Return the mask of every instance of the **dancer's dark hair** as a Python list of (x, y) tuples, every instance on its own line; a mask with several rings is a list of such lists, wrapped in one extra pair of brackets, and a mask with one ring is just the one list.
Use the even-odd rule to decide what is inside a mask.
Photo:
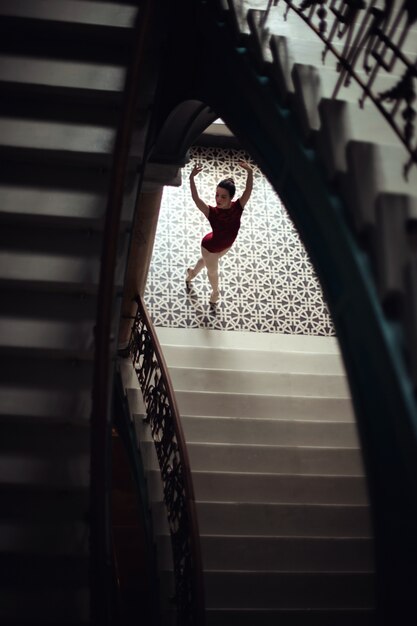
[(217, 186), (226, 189), (229, 193), (231, 200), (235, 194), (236, 190), (235, 185), (233, 178), (226, 178), (219, 182)]

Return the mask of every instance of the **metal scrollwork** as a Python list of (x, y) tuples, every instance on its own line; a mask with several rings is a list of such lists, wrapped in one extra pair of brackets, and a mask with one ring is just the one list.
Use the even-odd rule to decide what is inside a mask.
[(417, 57), (415, 46), (410, 46), (410, 32), (417, 22), (417, 4), (415, 0), (334, 0), (274, 0), (274, 6), (282, 2), (286, 5), (284, 20), (290, 11), (296, 12), (321, 39), (324, 45), (322, 57), (324, 63), (329, 51), (336, 57), (336, 68), (339, 73), (332, 95), (336, 98), (342, 88), (348, 88), (353, 79), (359, 85), (362, 91), (357, 100), (362, 108), (366, 101), (371, 100), (394, 130), (408, 152), (409, 159), (404, 168), (405, 175), (413, 163), (417, 163), (417, 142), (415, 124), (416, 109), (415, 90), (415, 81), (417, 77)]
[(183, 625), (200, 626), (204, 619), (204, 607), (202, 597), (201, 558), (196, 543), (195, 515), (192, 510), (194, 499), (189, 471), (188, 462), (174, 396), (160, 348), (141, 300), (138, 298), (138, 310), (133, 324), (129, 348), (146, 407), (146, 421), (149, 423), (156, 450), (160, 468), (173, 552), (175, 587), (175, 603), (177, 607), (177, 623)]

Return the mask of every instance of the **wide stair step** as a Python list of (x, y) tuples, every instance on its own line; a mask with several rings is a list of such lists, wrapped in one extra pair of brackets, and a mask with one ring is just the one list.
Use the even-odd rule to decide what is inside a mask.
[[(334, 338), (163, 328), (156, 328), (171, 373), (186, 439), (195, 493), (203, 559), (208, 624), (271, 624), (280, 619), (285, 624), (351, 623), (353, 617), (360, 624), (372, 624), (374, 600), (374, 562), (372, 530), (366, 481), (353, 409), (337, 342)], [(172, 553), (158, 467), (149, 428), (143, 420), (143, 405), (132, 368), (124, 362), (124, 377), (130, 407), (135, 419), (142, 457), (146, 468), (161, 572), (163, 595), (172, 593)]]
[[(65, 0), (3, 0), (0, 4), (0, 299), (2, 303), (0, 318), (0, 455), (2, 510), (0, 514), (0, 622), (9, 626), (59, 624), (78, 626), (90, 624), (91, 546), (90, 476), (92, 396), (97, 299), (113, 152), (120, 115), (127, 67), (130, 62), (138, 3)], [(141, 162), (148, 119), (146, 101), (137, 115), (125, 187), (114, 286), (114, 305), (117, 309), (124, 278), (125, 258), (138, 181), (136, 166)]]

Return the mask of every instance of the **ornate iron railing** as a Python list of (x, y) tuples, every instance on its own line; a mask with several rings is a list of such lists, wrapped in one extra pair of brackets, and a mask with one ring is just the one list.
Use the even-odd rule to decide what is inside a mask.
[[(417, 32), (411, 32), (417, 21), (417, 1), (410, 0), (265, 0), (265, 11), (260, 25), (266, 31), (271, 8), (285, 2), (284, 20), (292, 10), (309, 26), (324, 43), (322, 58), (325, 63), (328, 50), (337, 58), (336, 67), (339, 74), (331, 97), (336, 98), (342, 87), (349, 87), (352, 77), (361, 88), (359, 103), (362, 108), (369, 98), (385, 118), (407, 150), (409, 157), (403, 168), (406, 176), (411, 166), (417, 163), (417, 139), (415, 130), (416, 100), (415, 82), (417, 75)], [(251, 0), (235, 0), (241, 11), (250, 8)], [(384, 78), (390, 86), (379, 92), (377, 86), (379, 78)], [(410, 54), (405, 52), (411, 41)]]
[(182, 626), (203, 626), (205, 619), (202, 568), (194, 494), (187, 451), (181, 425), (175, 397), (159, 342), (141, 297), (137, 296), (138, 309), (133, 324), (129, 348), (142, 393), (146, 409), (146, 419), (150, 426), (160, 467), (164, 495), (172, 543), (175, 581), (175, 602), (177, 609), (177, 623)]

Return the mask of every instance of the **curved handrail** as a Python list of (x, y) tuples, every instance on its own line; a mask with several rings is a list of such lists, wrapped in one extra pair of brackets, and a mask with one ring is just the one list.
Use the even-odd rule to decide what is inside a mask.
[[(323, 63), (328, 50), (337, 58), (337, 70), (340, 74), (331, 97), (336, 98), (342, 86), (348, 86), (352, 77), (363, 92), (358, 104), (362, 107), (368, 97), (391, 127), (409, 154), (409, 160), (404, 165), (404, 175), (407, 176), (410, 167), (417, 162), (417, 143), (414, 122), (417, 112), (415, 105), (416, 93), (413, 81), (417, 78), (417, 57), (411, 61), (401, 50), (410, 30), (417, 21), (417, 11), (414, 3), (404, 0), (400, 8), (395, 10), (391, 4), (387, 2), (384, 10), (376, 8), (376, 0), (349, 1), (342, 3), (340, 9), (336, 5), (336, 0), (329, 0), (329, 5), (326, 9), (326, 0), (299, 0), (298, 4), (293, 0), (282, 0), (287, 6), (284, 16), (284, 20), (291, 10), (298, 15), (325, 45), (322, 55)], [(402, 75), (390, 88), (380, 93), (374, 91), (374, 84), (381, 70), (391, 73), (396, 65), (400, 65)], [(265, 0), (268, 4), (260, 21), (260, 29), (265, 29), (272, 4), (272, 0)], [(333, 45), (336, 37), (338, 44), (344, 43), (342, 53)], [(334, 16), (330, 28), (327, 20), (330, 11)], [(367, 78), (361, 77), (356, 69), (362, 63), (361, 71)], [(273, 0), (274, 6), (278, 5), (281, 0)], [(394, 42), (394, 36), (398, 36), (398, 41)], [(357, 19), (361, 13), (362, 20)], [(316, 18), (318, 25), (313, 24)]]
[(194, 492), (187, 449), (175, 396), (165, 360), (151, 320), (141, 297), (137, 295), (136, 300), (138, 307), (133, 324), (129, 348), (146, 407), (147, 415), (156, 449), (163, 483), (164, 498), (168, 511), (168, 521), (170, 529), (173, 553), (178, 623), (184, 625), (203, 626), (205, 621), (204, 593), (201, 555)]
[(112, 323), (114, 292), (114, 279), (118, 246), (118, 238), (120, 219), (124, 195), (124, 186), (130, 150), (130, 145), (138, 99), (138, 85), (143, 63), (143, 51), (150, 35), (149, 23), (155, 6), (152, 0), (142, 0), (140, 15), (135, 26), (132, 59), (127, 74), (123, 101), (113, 154), (111, 175), (103, 237), (97, 307), (95, 334), (95, 349), (92, 400), (90, 458), (91, 554), (90, 581), (92, 622), (101, 626), (108, 624), (110, 617), (111, 557), (109, 521), (109, 475), (108, 471), (110, 456), (110, 402), (112, 383)]

